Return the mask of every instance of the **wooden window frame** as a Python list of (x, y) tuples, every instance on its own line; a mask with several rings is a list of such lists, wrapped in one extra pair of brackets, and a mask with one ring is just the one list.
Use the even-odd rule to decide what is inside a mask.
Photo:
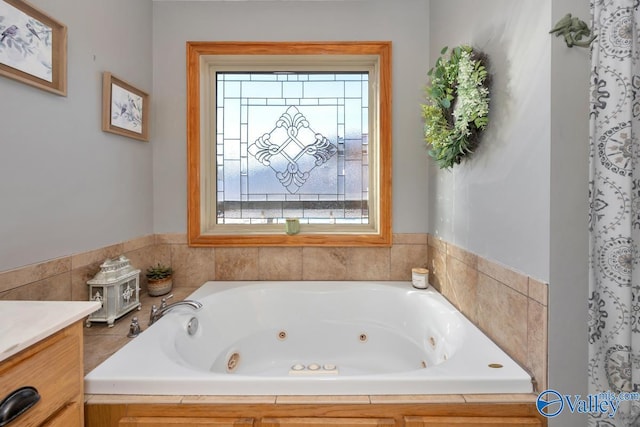
[[(391, 42), (187, 42), (187, 179), (188, 183), (187, 200), (187, 236), (189, 246), (390, 246), (392, 242), (391, 215), (391, 154), (392, 142), (391, 119)], [(202, 191), (206, 172), (203, 168), (202, 141), (203, 112), (205, 108), (201, 104), (204, 96), (203, 71), (203, 61), (210, 55), (358, 55), (377, 56), (379, 71), (377, 113), (378, 150), (376, 160), (377, 173), (376, 228), (368, 233), (338, 231), (334, 232), (308, 233), (303, 232), (293, 235), (287, 235), (283, 225), (282, 232), (274, 233), (248, 232), (244, 234), (212, 233), (202, 229), (203, 217), (205, 213)]]

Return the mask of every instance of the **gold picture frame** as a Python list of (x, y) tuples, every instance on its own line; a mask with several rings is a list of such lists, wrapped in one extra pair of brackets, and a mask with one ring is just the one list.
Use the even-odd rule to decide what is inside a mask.
[(150, 108), (149, 103), (149, 95), (141, 90), (118, 78), (109, 72), (103, 72), (102, 124), (102, 130), (108, 132), (144, 141), (149, 141), (148, 132), (149, 112)]
[(0, 0), (0, 75), (10, 78), (35, 87), (65, 97), (67, 93), (67, 27), (45, 13), (24, 1), (20, 0)]

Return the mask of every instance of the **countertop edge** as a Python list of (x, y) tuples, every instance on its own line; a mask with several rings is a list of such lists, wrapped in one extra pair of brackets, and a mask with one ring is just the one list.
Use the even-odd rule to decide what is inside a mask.
[[(35, 318), (43, 308), (50, 308), (60, 311), (60, 315), (35, 330), (22, 333), (9, 326), (9, 330), (3, 333), (7, 333), (8, 337), (5, 337), (0, 344), (0, 363), (36, 343), (50, 336), (99, 309), (101, 306), (100, 302), (94, 301), (0, 301), (0, 321), (3, 321), (3, 316), (10, 306), (14, 310), (18, 307), (23, 306), (23, 310), (19, 313), (20, 321), (25, 322), (33, 321), (36, 322), (40, 319)], [(16, 323), (16, 319), (11, 319), (14, 324)]]

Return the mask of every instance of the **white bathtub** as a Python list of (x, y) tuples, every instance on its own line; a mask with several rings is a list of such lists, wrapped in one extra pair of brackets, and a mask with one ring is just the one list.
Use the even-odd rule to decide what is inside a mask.
[[(407, 282), (207, 282), (189, 297), (203, 303), (204, 307), (196, 311), (186, 306), (174, 309), (96, 368), (85, 377), (85, 392), (91, 394), (198, 395), (319, 395), (529, 393), (533, 391), (530, 376), (483, 334), (434, 289), (416, 290)], [(194, 316), (199, 324), (195, 334), (189, 335), (187, 325)]]

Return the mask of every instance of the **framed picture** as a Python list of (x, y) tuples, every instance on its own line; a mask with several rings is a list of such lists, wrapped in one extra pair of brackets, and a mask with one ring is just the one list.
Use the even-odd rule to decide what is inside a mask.
[(148, 141), (149, 96), (144, 92), (136, 88), (108, 72), (103, 72), (103, 79), (102, 131), (105, 131), (145, 141)]
[(66, 96), (67, 90), (67, 27), (24, 1), (18, 0), (0, 0), (0, 74), (13, 79), (62, 96)]

